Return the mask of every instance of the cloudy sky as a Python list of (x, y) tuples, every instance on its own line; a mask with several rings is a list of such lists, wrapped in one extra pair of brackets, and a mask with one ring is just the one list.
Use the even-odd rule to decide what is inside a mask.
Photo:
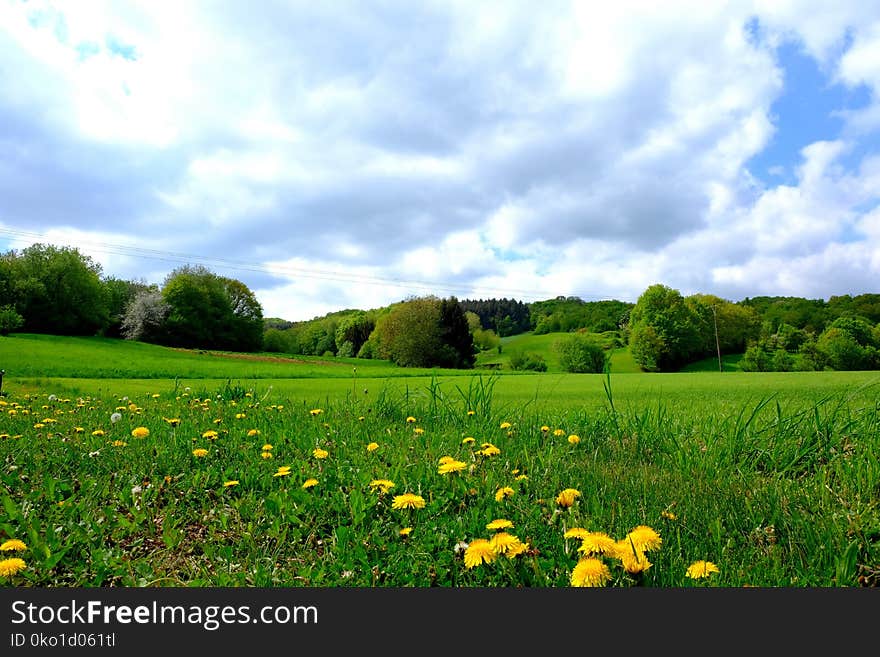
[(0, 0), (0, 250), (20, 249), (36, 242), (75, 246), (101, 264), (104, 275), (159, 284), (177, 266), (196, 263), (248, 284), (269, 316), (301, 321), (342, 308), (374, 308), (414, 295), (537, 300), (563, 295), (633, 301), (651, 283), (738, 300), (751, 295), (792, 295), (819, 298), (880, 290), (880, 3), (842, 0), (691, 2), (342, 1), (170, 2)]

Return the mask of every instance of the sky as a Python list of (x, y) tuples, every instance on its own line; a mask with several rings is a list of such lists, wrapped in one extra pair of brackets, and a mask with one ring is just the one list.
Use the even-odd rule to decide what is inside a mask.
[(362, 1), (161, 2), (0, 0), (0, 251), (18, 250), (35, 243), (74, 247), (98, 263), (104, 276), (159, 284), (176, 268), (195, 263), (245, 283), (260, 301), (264, 316), (300, 321), (348, 308), (373, 309), (413, 296), (542, 300), (562, 295), (635, 302), (648, 285), (662, 283), (686, 294), (707, 293), (734, 301), (761, 295), (819, 297), (880, 292), (880, 5), (856, 0), (535, 2), (370, 0)]

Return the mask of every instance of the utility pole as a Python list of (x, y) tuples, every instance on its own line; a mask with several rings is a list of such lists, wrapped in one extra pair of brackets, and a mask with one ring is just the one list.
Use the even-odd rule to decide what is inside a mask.
[(718, 333), (717, 321), (717, 317), (716, 306), (712, 305), (713, 316), (715, 335), (716, 346), (718, 361), (719, 368), (719, 372), (723, 372), (722, 360), (721, 355), (720, 345)]

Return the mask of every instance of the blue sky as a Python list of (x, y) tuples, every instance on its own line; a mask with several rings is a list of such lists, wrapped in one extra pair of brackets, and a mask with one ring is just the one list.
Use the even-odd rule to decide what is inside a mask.
[(421, 293), (464, 298), (512, 297), (528, 301), (564, 295), (634, 301), (649, 284), (664, 283), (685, 293), (711, 293), (733, 300), (764, 294), (814, 297), (875, 292), (880, 273), (880, 7), (854, 1), (618, 2), (336, 2), (187, 3), (0, 1), (0, 249), (19, 249), (36, 242), (75, 246), (99, 262), (105, 275), (160, 283), (177, 265), (198, 263), (248, 284), (268, 315), (298, 321), (343, 308), (373, 308)]

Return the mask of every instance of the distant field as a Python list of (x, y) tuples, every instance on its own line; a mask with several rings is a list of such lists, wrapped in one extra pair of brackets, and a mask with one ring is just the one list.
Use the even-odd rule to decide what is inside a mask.
[[(506, 369), (509, 364), (511, 354), (517, 351), (536, 354), (543, 357), (548, 367), (548, 372), (562, 372), (557, 353), (554, 348), (554, 343), (568, 335), (567, 333), (553, 333), (538, 335), (528, 332), (521, 334), (506, 337), (501, 339), (502, 351), (492, 350), (480, 353), (477, 357), (477, 367), (499, 366)], [(611, 364), (612, 372), (619, 373), (631, 372), (633, 373), (641, 371), (633, 359), (628, 349), (619, 348), (611, 351)]]

